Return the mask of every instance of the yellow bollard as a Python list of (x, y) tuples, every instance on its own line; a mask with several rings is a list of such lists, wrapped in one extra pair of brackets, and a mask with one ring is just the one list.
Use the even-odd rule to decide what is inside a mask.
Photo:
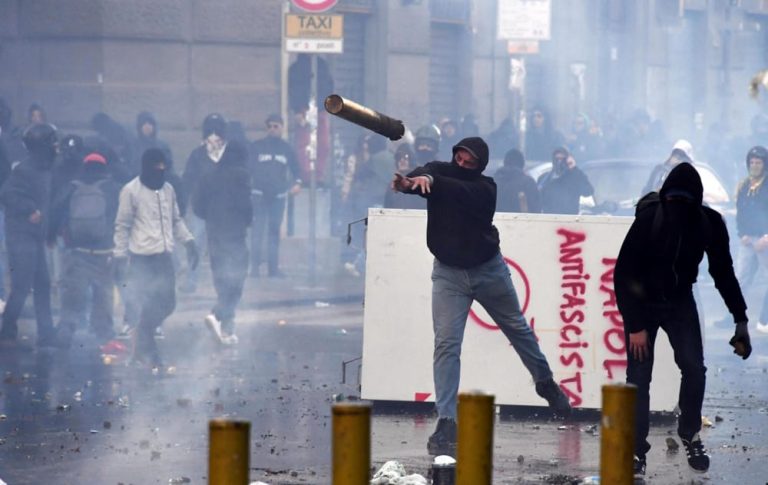
[(216, 419), (209, 421), (209, 485), (246, 485), (250, 484), (249, 475), (249, 456), (250, 422), (233, 420)]
[(494, 396), (476, 392), (460, 393), (458, 399), (456, 485), (490, 485), (492, 481), (492, 461), (494, 416), (495, 412), (494, 401)]
[(332, 409), (332, 485), (358, 485), (370, 483), (370, 425), (371, 405), (367, 402), (345, 402), (333, 404)]
[(602, 386), (602, 407), (600, 464), (601, 483), (616, 485), (633, 484), (633, 465), (635, 426), (635, 408), (637, 389), (633, 384), (610, 384)]

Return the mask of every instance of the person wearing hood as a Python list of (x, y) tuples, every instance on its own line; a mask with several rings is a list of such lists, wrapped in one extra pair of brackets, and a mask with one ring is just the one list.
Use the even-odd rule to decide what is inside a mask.
[[(748, 176), (740, 182), (737, 190), (736, 201), (737, 212), (736, 216), (737, 232), (740, 242), (736, 265), (738, 277), (742, 287), (746, 288), (753, 282), (755, 275), (760, 267), (768, 268), (768, 189), (763, 187), (766, 176), (766, 164), (768, 164), (768, 151), (765, 147), (757, 145), (751, 148), (746, 157), (746, 165)], [(756, 329), (762, 333), (768, 333), (768, 291), (764, 296)]]
[(45, 249), (49, 219), (51, 170), (54, 163), (58, 147), (57, 132), (54, 126), (47, 124), (31, 125), (24, 133), (23, 139), (29, 157), (16, 167), (0, 190), (0, 204), (5, 210), (6, 234), (6, 245), (11, 283), (10, 295), (2, 317), (2, 328), (0, 332), (0, 345), (15, 346), (18, 332), (17, 322), (28, 295), (32, 290), (37, 324), (37, 346), (50, 346), (54, 344), (54, 330), (51, 313), (50, 294), (51, 288)]
[(503, 167), (499, 168), (494, 175), (498, 191), (496, 212), (541, 213), (541, 199), (536, 181), (530, 176), (524, 172), (525, 160), (521, 151), (517, 149), (511, 149), (505, 154)]
[(220, 161), (208, 174), (204, 184), (199, 184), (192, 198), (192, 207), (196, 215), (205, 222), (208, 239), (208, 250), (214, 286), (217, 294), (217, 301), (211, 311), (205, 318), (205, 323), (212, 332), (217, 342), (224, 345), (236, 345), (239, 339), (235, 333), (235, 310), (242, 296), (243, 288), (248, 269), (248, 251), (246, 243), (246, 234), (253, 218), (250, 175), (246, 167), (248, 152), (245, 146), (236, 141), (230, 141), (225, 152)]
[(553, 127), (552, 122), (547, 111), (541, 107), (537, 107), (531, 111), (530, 120), (525, 135), (525, 155), (527, 160), (543, 161), (547, 159), (555, 148), (562, 145), (564, 141), (564, 137), (558, 130)]
[(730, 341), (735, 353), (745, 359), (751, 354), (745, 303), (733, 269), (726, 226), (719, 212), (702, 205), (703, 191), (701, 177), (690, 163), (679, 163), (669, 174), (660, 191), (647, 194), (637, 205), (635, 218), (620, 249), (614, 272), (614, 285), (617, 304), (623, 319), (627, 357), (626, 382), (637, 386), (634, 455), (634, 469), (637, 476), (645, 475), (646, 455), (651, 447), (647, 440), (649, 428), (649, 392), (654, 360), (654, 345), (659, 329), (665, 330), (681, 374), (679, 397), (680, 413), (677, 432), (685, 447), (689, 466), (696, 471), (703, 472), (709, 468), (709, 457), (699, 435), (706, 377), (701, 328), (692, 288), (697, 278), (699, 265), (706, 252), (712, 278), (735, 323), (735, 332)]
[(593, 195), (594, 189), (586, 174), (577, 167), (574, 157), (564, 147), (559, 147), (552, 153), (552, 169), (539, 178), (538, 185), (540, 190), (543, 213), (554, 214), (579, 214), (580, 198)]
[[(185, 199), (182, 205), (187, 206), (191, 196), (196, 190), (199, 183), (204, 180), (207, 172), (215, 167), (225, 152), (228, 140), (228, 122), (220, 113), (211, 113), (204, 118), (202, 125), (202, 141), (189, 155), (182, 177), (182, 185), (185, 190)], [(199, 243), (201, 252), (205, 252), (206, 246), (205, 223), (191, 211), (188, 211), (185, 218), (189, 228), (195, 239)], [(194, 293), (197, 288), (198, 272), (188, 267), (179, 290), (185, 293)]]
[(498, 231), (492, 222), (496, 206), (496, 186), (493, 179), (482, 174), (488, 163), (488, 146), (482, 138), (470, 136), (453, 147), (453, 160), (449, 162), (432, 162), (416, 168), (405, 176), (396, 173), (391, 185), (395, 190), (424, 197), (427, 201), (427, 246), (435, 258), (432, 275), (432, 311), (435, 336), (433, 370), (438, 418), (436, 430), (429, 438), (427, 449), (432, 454), (453, 454), (456, 442), (456, 406), (460, 375), (460, 354), (464, 330), (472, 302), (476, 300), (486, 309), (515, 349), (533, 378), (537, 394), (548, 401), (550, 407), (559, 413), (568, 414), (571, 408), (568, 399), (553, 378), (553, 374), (532, 330), (522, 313), (507, 265), (500, 252)]
[(251, 147), (250, 174), (252, 180), (253, 200), (253, 226), (251, 238), (251, 276), (259, 278), (264, 242), (266, 237), (268, 276), (273, 277), (282, 276), (279, 267), (280, 231), (285, 214), (287, 198), (298, 193), (301, 189), (300, 169), (294, 150), (283, 138), (283, 120), (280, 115), (270, 114), (266, 120), (267, 136), (254, 142)]
[(419, 165), (423, 165), (436, 160), (439, 152), (441, 139), (441, 133), (438, 127), (434, 125), (427, 125), (418, 129), (414, 135), (414, 141), (415, 163)]
[(186, 249), (188, 266), (194, 269), (200, 260), (194, 238), (181, 218), (174, 189), (165, 179), (165, 155), (161, 149), (153, 148), (143, 153), (141, 174), (123, 187), (120, 193), (114, 236), (114, 263), (118, 274), (128, 273), (125, 285), (135, 298), (140, 314), (134, 341), (133, 362), (159, 369), (162, 365), (159, 351), (154, 339), (155, 331), (174, 310), (176, 302), (175, 287), (175, 271), (172, 257), (176, 241), (182, 242)]
[(648, 179), (641, 192), (640, 197), (650, 192), (660, 190), (666, 178), (672, 169), (679, 164), (685, 162), (693, 165), (694, 161), (693, 147), (690, 142), (684, 139), (679, 139), (674, 144), (670, 155), (664, 163), (659, 164), (654, 167)]
[(90, 314), (90, 326), (100, 344), (105, 344), (115, 337), (113, 321), (113, 290), (114, 286), (112, 266), (113, 239), (120, 187), (112, 178), (107, 166), (106, 158), (101, 154), (94, 152), (85, 156), (81, 162), (83, 168), (78, 171), (76, 178), (68, 183), (52, 201), (49, 241), (60, 236), (65, 245), (62, 260), (61, 303), (60, 319), (57, 328), (57, 347), (69, 348), (78, 323), (84, 319), (86, 314)]
[[(155, 117), (150, 111), (142, 111), (137, 115), (136, 122), (136, 137), (133, 141), (132, 153), (134, 158), (131, 165), (132, 176), (136, 176), (139, 172), (141, 165), (141, 156), (148, 148), (159, 148), (164, 152), (168, 163), (173, 164), (173, 159), (170, 147), (166, 142), (158, 137), (158, 125)], [(177, 193), (180, 202), (182, 200), (181, 195)]]

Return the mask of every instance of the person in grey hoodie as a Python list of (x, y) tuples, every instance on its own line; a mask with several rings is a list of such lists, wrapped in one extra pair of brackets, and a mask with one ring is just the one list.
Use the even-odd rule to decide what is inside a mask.
[(194, 239), (181, 218), (175, 192), (172, 186), (165, 181), (165, 155), (161, 149), (153, 148), (145, 151), (142, 157), (142, 173), (132, 180), (121, 190), (115, 226), (114, 243), (115, 266), (119, 275), (127, 273), (125, 284), (136, 298), (140, 312), (138, 327), (135, 331), (133, 361), (138, 364), (146, 364), (156, 369), (163, 367), (154, 338), (155, 331), (173, 311), (176, 303), (175, 286), (175, 272), (172, 259), (175, 239), (181, 241), (186, 248), (189, 267), (196, 268), (199, 258)]

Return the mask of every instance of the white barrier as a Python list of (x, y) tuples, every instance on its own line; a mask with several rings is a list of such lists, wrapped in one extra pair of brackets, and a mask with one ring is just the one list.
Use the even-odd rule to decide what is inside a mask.
[[(627, 217), (533, 215), (525, 214), (497, 214), (494, 222), (500, 233), (502, 255), (507, 261), (525, 315), (532, 327), (559, 383), (575, 407), (600, 409), (601, 385), (610, 382), (624, 382), (626, 362), (622, 319), (616, 307), (612, 279), (616, 256), (632, 219)], [(426, 246), (426, 211), (370, 208), (368, 222), (366, 279), (361, 398), (368, 400), (406, 401), (433, 401), (432, 361), (433, 341), (431, 310), (431, 271), (433, 259)], [(536, 393), (530, 375), (509, 343), (480, 305), (475, 304), (466, 327), (463, 346), (460, 390), (480, 389), (495, 395), (498, 405), (547, 405)], [(651, 389), (651, 410), (671, 411), (677, 402), (680, 375), (664, 332), (660, 331), (657, 339), (653, 382)]]

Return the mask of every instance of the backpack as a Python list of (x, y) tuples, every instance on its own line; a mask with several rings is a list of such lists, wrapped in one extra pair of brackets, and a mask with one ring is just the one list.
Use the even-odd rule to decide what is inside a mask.
[(71, 196), (69, 203), (69, 234), (71, 242), (76, 245), (85, 245), (98, 243), (111, 236), (107, 216), (107, 200), (102, 186), (105, 179), (92, 184), (88, 184), (80, 181), (73, 181), (75, 189)]

